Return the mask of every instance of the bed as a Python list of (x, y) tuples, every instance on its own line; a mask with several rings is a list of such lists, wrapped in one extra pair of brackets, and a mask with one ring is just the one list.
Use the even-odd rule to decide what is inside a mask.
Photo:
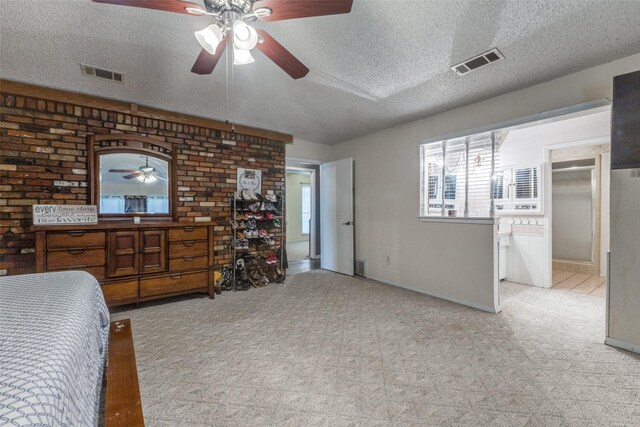
[(0, 277), (0, 425), (19, 426), (27, 425), (50, 426), (89, 426), (98, 424), (100, 395), (108, 350), (110, 317), (100, 286), (92, 275), (78, 271), (69, 271)]

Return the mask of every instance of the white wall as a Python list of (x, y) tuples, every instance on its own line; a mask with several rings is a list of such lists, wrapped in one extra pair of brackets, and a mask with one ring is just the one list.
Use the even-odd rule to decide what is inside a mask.
[(499, 149), (501, 166), (518, 165), (532, 163), (541, 164), (544, 160), (544, 146), (555, 145), (576, 141), (582, 141), (602, 137), (610, 137), (610, 111), (598, 113), (582, 116), (546, 124), (510, 131), (507, 135)]
[[(424, 140), (485, 125), (556, 109), (601, 98), (611, 98), (613, 76), (640, 68), (640, 54), (592, 68), (551, 81), (456, 109), (438, 115), (385, 130), (333, 146), (331, 152), (333, 159), (353, 157), (355, 161), (356, 257), (368, 260), (369, 275), (377, 279), (448, 299), (464, 301), (469, 305), (485, 305), (488, 299), (486, 294), (493, 290), (489, 274), (469, 275), (470, 281), (454, 281), (441, 274), (442, 266), (432, 262), (427, 255), (437, 254), (438, 259), (451, 261), (460, 270), (465, 269), (471, 272), (476, 266), (475, 251), (491, 249), (493, 243), (490, 233), (465, 233), (465, 229), (451, 223), (440, 229), (419, 221), (419, 146)], [(480, 289), (482, 295), (475, 294)]]
[[(576, 142), (603, 141), (599, 139), (608, 139), (610, 132), (610, 110), (549, 123), (508, 131), (499, 149), (501, 167), (529, 164), (543, 164), (543, 181), (551, 178), (551, 162), (545, 156), (545, 148), (564, 146)], [(507, 251), (507, 280), (542, 287), (552, 287), (551, 256), (551, 184), (543, 182), (543, 214), (503, 215), (502, 224), (512, 229), (511, 245)], [(511, 227), (513, 222), (526, 224), (527, 227)], [(536, 224), (534, 229), (529, 224)]]
[(608, 293), (609, 297), (607, 342), (640, 353), (640, 226), (639, 222), (640, 204), (640, 177), (637, 170), (614, 170), (611, 174), (611, 188), (610, 193), (611, 213), (611, 248)]
[(168, 197), (168, 187), (166, 182), (159, 180), (151, 184), (145, 184), (136, 180), (136, 182), (131, 182), (120, 184), (106, 182), (102, 182), (100, 192), (102, 196), (111, 195), (135, 195), (158, 196)]
[(287, 242), (309, 241), (309, 234), (304, 235), (301, 233), (302, 229), (301, 213), (302, 211), (302, 183), (310, 184), (310, 177), (308, 174), (294, 173), (287, 171), (286, 184), (286, 227)]
[(312, 163), (321, 162), (325, 162), (331, 160), (332, 146), (328, 145), (310, 142), (298, 139), (294, 139), (293, 143), (286, 146), (286, 151), (287, 163), (289, 164), (290, 160), (305, 161), (311, 161)]

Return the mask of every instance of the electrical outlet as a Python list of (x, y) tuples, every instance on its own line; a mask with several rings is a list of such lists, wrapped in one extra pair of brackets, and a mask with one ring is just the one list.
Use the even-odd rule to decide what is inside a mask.
[(386, 259), (386, 265), (389, 266), (391, 262), (391, 260), (390, 256), (387, 256)]

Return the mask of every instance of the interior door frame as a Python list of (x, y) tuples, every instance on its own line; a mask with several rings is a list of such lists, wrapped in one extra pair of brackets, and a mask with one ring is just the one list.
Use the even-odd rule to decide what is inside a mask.
[(552, 205), (552, 162), (551, 155), (552, 151), (565, 148), (573, 148), (583, 146), (606, 144), (610, 144), (612, 139), (608, 136), (577, 140), (563, 143), (547, 145), (543, 147), (543, 172), (544, 176), (543, 185), (543, 204), (545, 211), (548, 216), (548, 222), (545, 226), (547, 229), (547, 249), (548, 257), (547, 261), (548, 269), (548, 273), (547, 282), (545, 287), (552, 287), (552, 281), (553, 271), (552, 264), (553, 260), (552, 243), (553, 239), (551, 226), (553, 218), (552, 217), (553, 212)]
[[(311, 220), (309, 238), (310, 246), (309, 255), (310, 259), (315, 259), (319, 258), (317, 254), (317, 240), (318, 238), (316, 230), (318, 217), (317, 219), (316, 209), (317, 205), (316, 202), (317, 190), (316, 192), (317, 179), (318, 179), (316, 171), (314, 169), (296, 166), (285, 166), (285, 196), (287, 191), (286, 184), (286, 176), (289, 171), (301, 171), (310, 172), (311, 196)], [(287, 227), (286, 220), (285, 222), (285, 227)], [(285, 228), (285, 232), (287, 232), (287, 228)]]

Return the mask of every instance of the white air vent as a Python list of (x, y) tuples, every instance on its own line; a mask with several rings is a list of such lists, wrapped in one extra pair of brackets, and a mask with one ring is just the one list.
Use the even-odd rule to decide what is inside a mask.
[(453, 66), (450, 68), (459, 75), (463, 75), (487, 65), (498, 61), (505, 58), (497, 48), (494, 48), (482, 54), (467, 60), (459, 64)]
[(124, 83), (124, 74), (113, 71), (99, 68), (91, 66), (84, 64), (80, 64), (81, 66), (82, 73), (87, 76), (97, 78), (113, 81), (119, 83)]
[(366, 266), (366, 261), (364, 260), (358, 260), (356, 259), (354, 263), (354, 273), (359, 276), (366, 277), (366, 270), (365, 272)]

